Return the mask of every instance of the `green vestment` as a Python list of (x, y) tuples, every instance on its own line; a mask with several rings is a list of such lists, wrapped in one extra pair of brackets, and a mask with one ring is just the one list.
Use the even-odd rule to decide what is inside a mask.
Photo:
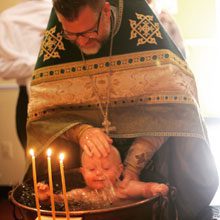
[(147, 4), (144, 0), (118, 0), (118, 15), (113, 32), (114, 37), (111, 59), (109, 55), (110, 40), (106, 42), (98, 53), (92, 56), (85, 56), (86, 64), (82, 59), (80, 50), (74, 45), (61, 36), (61, 26), (53, 10), (41, 48), (35, 70), (33, 74), (28, 112), (29, 116), (27, 125), (28, 139), (28, 147), (35, 147), (38, 156), (49, 146), (58, 146), (64, 132), (75, 125), (82, 123), (90, 124), (96, 127), (102, 127), (103, 117), (97, 104), (97, 97), (93, 90), (91, 76), (95, 83), (101, 98), (105, 103), (108, 77), (111, 65), (112, 72), (110, 76), (111, 81), (109, 113), (109, 119), (116, 130), (109, 134), (114, 139), (126, 139), (144, 136), (164, 136), (169, 137), (167, 141), (154, 156), (155, 170), (166, 178), (170, 184), (177, 188), (177, 206), (182, 219), (189, 219), (197, 215), (200, 210), (210, 203), (218, 185), (218, 179), (214, 161), (210, 151), (205, 127), (199, 109), (196, 86), (194, 77), (183, 57), (163, 28)]

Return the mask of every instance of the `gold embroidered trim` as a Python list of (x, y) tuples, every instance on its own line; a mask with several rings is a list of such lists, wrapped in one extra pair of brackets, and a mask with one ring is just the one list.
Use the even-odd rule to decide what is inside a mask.
[(160, 26), (158, 22), (154, 22), (154, 20), (153, 16), (148, 15), (144, 15), (136, 13), (136, 18), (137, 16), (138, 21), (133, 20), (129, 19), (130, 23), (131, 31), (130, 40), (137, 38), (138, 38), (137, 46), (142, 45), (147, 43), (150, 44), (157, 44), (156, 38), (160, 38), (163, 39), (160, 30)]
[(39, 55), (40, 58), (43, 54), (43, 61), (50, 60), (48, 59), (55, 58), (60, 58), (60, 54), (59, 54), (58, 50), (65, 50), (64, 45), (62, 41), (62, 37), (61, 33), (57, 33), (55, 36), (56, 30), (56, 26), (55, 26), (49, 30), (48, 29), (45, 33), (44, 39), (42, 43), (41, 48)]
[[(110, 103), (109, 107), (114, 107), (135, 105), (150, 104), (164, 104), (173, 103), (190, 104), (195, 105), (196, 101), (192, 98), (187, 96), (179, 95), (173, 95), (167, 94), (169, 95), (160, 95), (140, 97), (135, 97), (117, 100), (112, 100)], [(86, 103), (88, 104), (84, 104), (70, 105), (65, 107), (61, 107), (51, 108), (49, 109), (36, 112), (29, 112), (29, 119), (32, 120), (36, 120), (41, 118), (42, 117), (50, 115), (55, 113), (56, 112), (63, 111), (64, 109), (72, 111), (73, 109), (77, 110), (84, 109), (97, 109), (97, 104), (95, 103)]]
[(173, 137), (188, 137), (199, 138), (205, 140), (204, 136), (203, 135), (203, 134), (196, 133), (180, 132), (175, 132), (169, 131), (171, 132), (150, 132), (136, 133), (135, 135), (133, 134), (111, 134), (111, 137), (114, 138), (132, 138), (146, 136), (156, 136)]
[[(108, 57), (101, 57), (103, 58), (98, 58), (87, 61), (87, 68), (85, 68), (83, 61), (72, 62), (40, 68), (34, 71), (32, 79), (32, 85), (36, 85), (45, 82), (53, 81), (84, 76), (88, 76), (88, 71), (90, 75), (101, 74), (107, 72), (109, 69), (109, 65), (110, 65)], [(186, 62), (169, 50), (158, 50), (156, 51), (147, 51), (132, 53), (129, 54), (112, 56), (111, 62), (112, 70), (115, 71), (134, 69), (143, 68), (141, 67), (157, 66), (167, 64), (173, 64), (179, 67), (186, 74), (193, 78), (193, 75), (188, 67)], [(88, 69), (89, 71), (85, 70)]]

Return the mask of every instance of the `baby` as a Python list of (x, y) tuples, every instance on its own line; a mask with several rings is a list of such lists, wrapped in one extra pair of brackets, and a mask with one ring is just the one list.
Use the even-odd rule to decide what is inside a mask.
[[(83, 176), (87, 186), (83, 188), (78, 189), (74, 189), (66, 193), (68, 200), (74, 199), (76, 201), (82, 201), (89, 200), (91, 201), (99, 199), (96, 197), (101, 195), (103, 200), (107, 200), (111, 203), (116, 200), (122, 199), (137, 198), (149, 198), (158, 195), (166, 196), (168, 192), (168, 186), (164, 184), (160, 184), (155, 182), (144, 182), (133, 180), (129, 181), (126, 185), (121, 185), (120, 179), (123, 169), (123, 165), (121, 161), (120, 155), (117, 149), (112, 146), (109, 154), (105, 157), (97, 157), (95, 156), (91, 157), (84, 153), (83, 153), (81, 158), (82, 166), (80, 170)], [(42, 183), (38, 183), (38, 187), (39, 197), (40, 200), (48, 200), (50, 196), (49, 186)], [(54, 198), (56, 202), (63, 201), (63, 194), (55, 194)]]

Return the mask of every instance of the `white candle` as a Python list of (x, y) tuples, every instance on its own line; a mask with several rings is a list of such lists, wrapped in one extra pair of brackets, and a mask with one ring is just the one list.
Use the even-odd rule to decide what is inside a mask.
[(40, 209), (39, 199), (37, 185), (37, 181), (36, 168), (35, 159), (34, 150), (32, 149), (30, 149), (30, 154), (32, 157), (32, 170), (33, 180), (34, 188), (35, 196), (35, 200), (37, 211), (38, 220), (41, 220), (41, 216)]
[(67, 197), (66, 190), (65, 174), (64, 173), (64, 166), (63, 162), (64, 158), (64, 154), (62, 154), (64, 153), (60, 154), (59, 159), (60, 157), (60, 171), (61, 175), (62, 187), (64, 202), (65, 208), (66, 219), (68, 220), (70, 219), (70, 215), (69, 210)]
[(52, 152), (51, 149), (49, 149), (47, 150), (47, 154), (48, 170), (49, 185), (50, 189), (50, 196), (51, 204), (52, 216), (53, 220), (56, 220), (55, 211), (55, 204), (54, 200), (53, 187), (52, 172), (51, 163), (51, 156)]

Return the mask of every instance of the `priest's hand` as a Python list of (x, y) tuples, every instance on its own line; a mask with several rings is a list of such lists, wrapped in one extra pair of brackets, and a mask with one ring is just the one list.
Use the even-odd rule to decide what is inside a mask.
[(120, 184), (121, 187), (127, 187), (125, 186), (129, 185), (130, 181), (134, 180), (135, 181), (139, 181), (139, 179), (138, 174), (126, 167), (124, 170), (123, 175), (123, 179), (121, 183)]
[(92, 156), (94, 155), (98, 157), (104, 156), (105, 157), (109, 154), (110, 150), (110, 147), (113, 141), (112, 140), (112, 139), (99, 128), (91, 127), (89, 127), (89, 128), (83, 131), (79, 138), (79, 143), (80, 145), (87, 155)]

